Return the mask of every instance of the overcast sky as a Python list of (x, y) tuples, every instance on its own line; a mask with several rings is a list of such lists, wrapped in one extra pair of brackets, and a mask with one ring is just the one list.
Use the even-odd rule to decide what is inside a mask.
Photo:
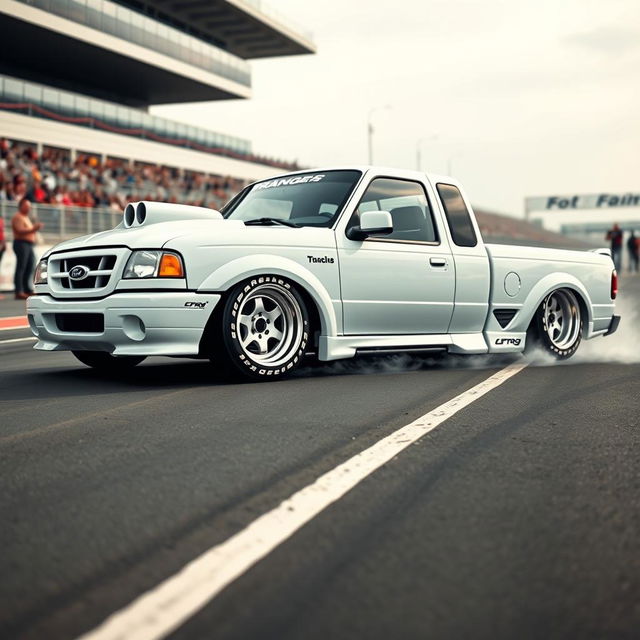
[(374, 163), (415, 169), (417, 140), (421, 140), (422, 169), (444, 174), (451, 165), (453, 175), (462, 180), (475, 205), (520, 217), (525, 196), (640, 189), (640, 0), (324, 0), (314, 3), (297, 0), (268, 0), (271, 6), (313, 32), (318, 54), (253, 61), (253, 99), (154, 108), (152, 112), (252, 140), (256, 152), (317, 166), (367, 162), (367, 122), (370, 109), (392, 105), (374, 113)]

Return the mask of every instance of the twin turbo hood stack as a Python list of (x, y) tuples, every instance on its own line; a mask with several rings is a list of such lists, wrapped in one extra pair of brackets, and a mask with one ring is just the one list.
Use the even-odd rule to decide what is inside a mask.
[(200, 219), (222, 219), (222, 215), (217, 210), (201, 207), (167, 203), (163, 203), (147, 201), (141, 201), (136, 203), (129, 203), (124, 210), (123, 219), (123, 224), (125, 228), (135, 228), (152, 224), (163, 222)]

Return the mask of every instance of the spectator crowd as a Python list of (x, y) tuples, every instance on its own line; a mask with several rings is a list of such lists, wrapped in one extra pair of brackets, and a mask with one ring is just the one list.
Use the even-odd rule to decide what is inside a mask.
[(103, 207), (121, 211), (129, 201), (148, 200), (205, 206), (219, 209), (247, 183), (240, 179), (136, 162), (132, 164), (127, 160), (109, 157), (103, 158), (97, 154), (77, 153), (74, 159), (70, 151), (45, 146), (39, 155), (36, 146), (0, 138), (0, 201), (17, 202), (27, 196), (33, 203), (81, 207)]

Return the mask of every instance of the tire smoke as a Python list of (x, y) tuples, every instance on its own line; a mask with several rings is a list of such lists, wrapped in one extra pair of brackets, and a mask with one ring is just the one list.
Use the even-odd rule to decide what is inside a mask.
[(608, 363), (629, 364), (640, 363), (640, 278), (630, 277), (624, 280), (620, 295), (616, 302), (616, 314), (621, 316), (621, 322), (615, 334), (605, 337), (598, 337), (591, 340), (583, 340), (575, 354), (567, 360), (558, 360), (542, 349), (537, 349), (524, 356), (520, 354), (496, 354), (465, 356), (446, 354), (421, 355), (402, 353), (380, 356), (361, 356), (357, 358), (324, 363), (311, 367), (303, 367), (294, 375), (303, 377), (330, 375), (364, 375), (400, 373), (422, 370), (453, 369), (483, 369), (499, 367), (524, 358), (533, 366), (567, 366), (592, 363)]

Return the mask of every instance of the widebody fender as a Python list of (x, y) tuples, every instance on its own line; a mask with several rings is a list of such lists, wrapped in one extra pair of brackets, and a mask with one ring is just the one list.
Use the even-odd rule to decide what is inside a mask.
[(585, 305), (587, 316), (584, 323), (591, 323), (593, 319), (593, 307), (591, 299), (584, 284), (575, 276), (564, 272), (554, 272), (544, 277), (537, 282), (526, 297), (523, 303), (519, 314), (515, 323), (508, 330), (516, 332), (520, 331), (525, 332), (529, 326), (539, 306), (547, 295), (557, 289), (564, 288), (568, 288), (573, 290), (580, 295)]
[(338, 319), (336, 315), (331, 297), (329, 293), (318, 277), (299, 263), (289, 259), (271, 254), (252, 254), (235, 259), (221, 266), (211, 273), (201, 284), (198, 288), (198, 292), (224, 292), (240, 282), (252, 277), (270, 274), (286, 277), (296, 283), (310, 295), (318, 308), (321, 324), (321, 335), (336, 336), (339, 330)]

